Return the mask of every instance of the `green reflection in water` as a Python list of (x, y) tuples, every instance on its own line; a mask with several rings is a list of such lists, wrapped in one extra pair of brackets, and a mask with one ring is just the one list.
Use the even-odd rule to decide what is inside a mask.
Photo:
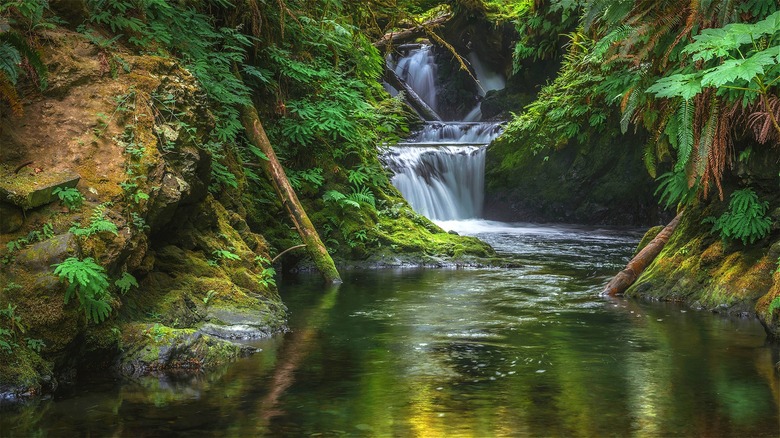
[[(258, 343), (263, 352), (207, 375), (89, 382), (50, 401), (40, 401), (1, 413), (0, 428), (3, 436), (51, 435), (144, 436), (196, 435), (231, 436), (424, 436), (780, 436), (780, 380), (772, 365), (780, 359), (779, 347), (766, 345), (763, 330), (755, 320), (732, 320), (667, 304), (601, 299), (595, 294), (607, 274), (622, 264), (631, 247), (624, 241), (602, 241), (546, 235), (523, 237), (523, 247), (512, 247), (512, 257), (526, 261), (524, 268), (497, 270), (412, 270), (346, 273), (343, 286), (324, 291), (316, 277), (284, 282), (282, 292), (291, 312), (291, 333)], [(512, 241), (512, 236), (496, 235), (496, 241)]]

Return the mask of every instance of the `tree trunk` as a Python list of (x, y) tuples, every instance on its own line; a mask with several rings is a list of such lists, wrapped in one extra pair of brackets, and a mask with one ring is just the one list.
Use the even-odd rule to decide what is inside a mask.
[(627, 288), (631, 286), (648, 266), (658, 255), (664, 247), (668, 240), (675, 230), (680, 221), (683, 212), (681, 210), (675, 218), (666, 225), (651, 242), (646, 245), (637, 255), (630, 260), (626, 267), (609, 282), (602, 293), (604, 295), (614, 296), (623, 294)]
[(391, 32), (386, 34), (373, 44), (381, 51), (390, 46), (401, 44), (405, 42), (411, 41), (426, 34), (426, 27), (431, 28), (443, 24), (451, 18), (452, 14), (445, 14), (440, 17), (430, 20), (414, 27), (396, 32)]
[(341, 283), (341, 279), (333, 261), (321, 240), (317, 232), (300, 203), (281, 165), (278, 160), (262, 125), (255, 107), (250, 104), (242, 108), (241, 115), (242, 123), (250, 141), (269, 158), (261, 162), (261, 168), (272, 183), (283, 204), (294, 224), (317, 268), (327, 283)]
[(403, 92), (407, 101), (423, 120), (428, 121), (442, 121), (441, 117), (426, 103), (418, 95), (410, 86), (403, 81), (398, 76), (390, 67), (386, 62), (385, 64), (385, 69), (384, 78), (387, 82), (398, 90)]

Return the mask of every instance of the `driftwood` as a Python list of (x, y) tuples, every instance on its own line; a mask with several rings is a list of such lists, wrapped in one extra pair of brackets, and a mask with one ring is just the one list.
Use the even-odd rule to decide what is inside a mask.
[(648, 266), (659, 254), (675, 230), (681, 219), (682, 211), (676, 217), (665, 226), (652, 241), (645, 246), (639, 253), (630, 260), (625, 269), (618, 273), (607, 285), (602, 293), (604, 295), (614, 296), (623, 294), (627, 288), (631, 286)]
[(441, 117), (426, 103), (422, 100), (416, 92), (397, 75), (386, 62), (384, 76), (385, 81), (398, 90), (404, 93), (405, 98), (409, 104), (419, 115), (424, 121), (442, 121)]
[[(265, 132), (255, 106), (250, 104), (242, 107), (241, 112), (241, 120), (249, 141), (269, 158), (261, 161), (260, 167), (271, 182), (277, 194), (282, 202), (316, 266), (325, 281), (329, 283), (341, 283), (341, 278), (330, 255), (327, 250), (299, 200), (275, 154), (274, 150)], [(236, 74), (240, 79), (240, 74)]]
[(381, 51), (385, 50), (388, 46), (392, 46), (405, 43), (427, 34), (426, 28), (429, 29), (441, 25), (450, 19), (453, 16), (450, 14), (445, 14), (441, 16), (423, 23), (414, 27), (395, 32), (391, 32), (386, 34), (373, 44)]

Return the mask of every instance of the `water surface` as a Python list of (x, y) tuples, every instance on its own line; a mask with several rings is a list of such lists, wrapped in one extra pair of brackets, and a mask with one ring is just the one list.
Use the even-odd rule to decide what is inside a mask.
[(343, 273), (344, 285), (325, 290), (315, 276), (285, 279), (280, 290), (291, 311), (291, 332), (260, 343), (261, 353), (209, 374), (192, 377), (152, 377), (129, 381), (93, 380), (55, 397), (1, 413), (0, 430), (3, 436), (172, 436), (616, 436), (780, 436), (780, 380), (772, 365), (780, 360), (778, 347), (766, 344), (763, 330), (756, 320), (731, 319), (674, 305), (598, 297), (599, 288), (628, 260), (639, 235), (631, 231), (519, 225), (474, 221), (441, 223), (446, 228), (480, 236), (523, 267), (508, 269), (394, 270)]

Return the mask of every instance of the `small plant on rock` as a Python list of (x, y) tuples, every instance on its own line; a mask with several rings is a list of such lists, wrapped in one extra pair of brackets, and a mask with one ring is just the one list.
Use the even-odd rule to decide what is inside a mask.
[(79, 210), (83, 203), (85, 198), (78, 189), (72, 187), (68, 188), (56, 187), (52, 193), (57, 196), (63, 204), (67, 207), (69, 211)]
[(86, 320), (99, 323), (105, 320), (111, 312), (109, 288), (109, 281), (104, 268), (98, 264), (90, 257), (81, 260), (74, 257), (70, 257), (61, 263), (53, 265), (55, 269), (54, 274), (58, 276), (61, 282), (67, 282), (68, 286), (66, 290), (65, 299), (65, 305), (75, 296), (79, 300), (80, 308), (84, 308)]

